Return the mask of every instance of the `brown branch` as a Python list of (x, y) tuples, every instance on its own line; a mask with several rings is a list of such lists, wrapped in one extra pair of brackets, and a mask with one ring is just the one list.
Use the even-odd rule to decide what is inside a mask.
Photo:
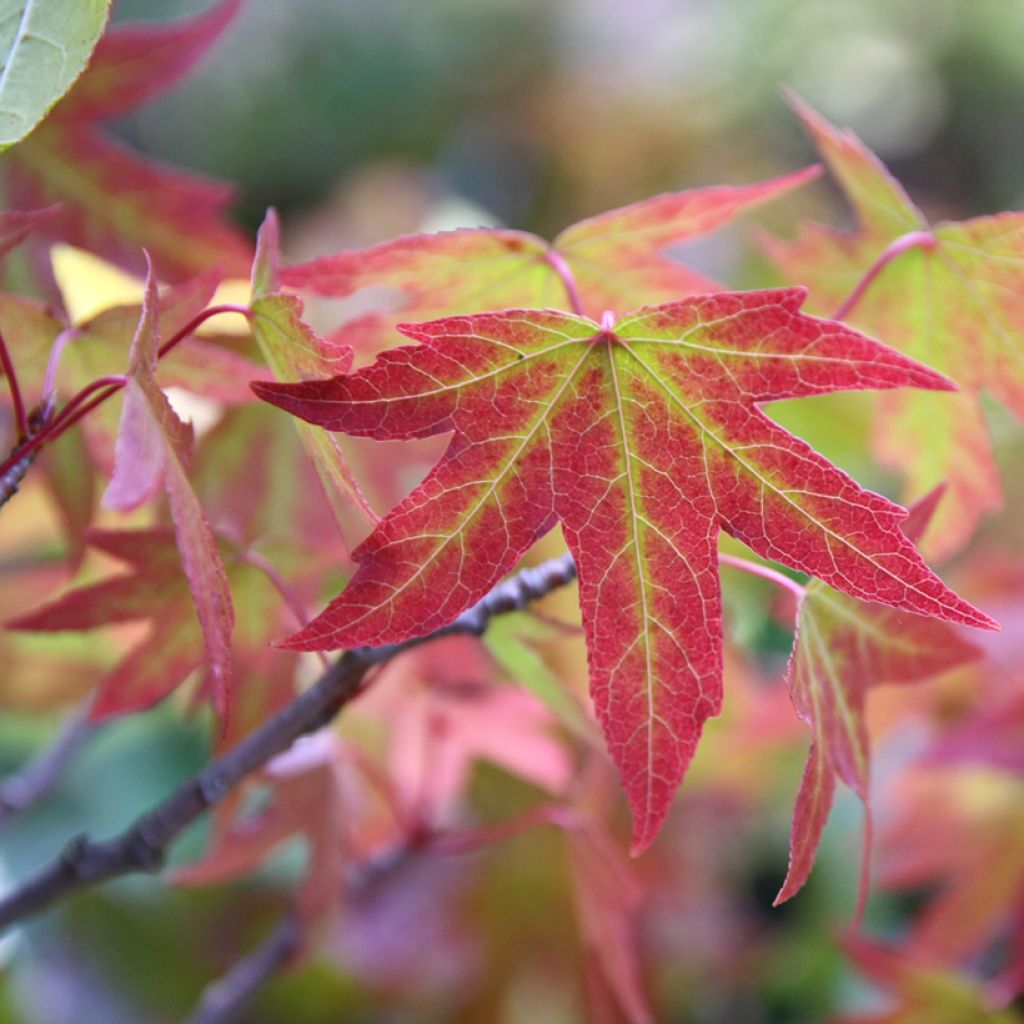
[(49, 793), (88, 738), (95, 732), (97, 725), (89, 720), (89, 709), (91, 702), (86, 702), (66, 719), (52, 740), (25, 763), (21, 769), (0, 782), (0, 829), (7, 825), (13, 816), (30, 808)]
[(284, 965), (298, 946), (300, 931), (297, 919), (290, 915), (277, 926), (253, 952), (233, 965), (225, 974), (205, 988), (195, 1009), (184, 1024), (235, 1024), (241, 1020), (252, 999), (273, 973)]
[(29, 877), (0, 900), (0, 930), (40, 912), (71, 893), (107, 880), (136, 872), (156, 872), (162, 867), (168, 847), (186, 827), (223, 799), (246, 776), (259, 769), (298, 738), (327, 724), (345, 704), (358, 695), (368, 671), (401, 653), (444, 636), (460, 634), (482, 635), (493, 615), (525, 608), (528, 604), (575, 579), (575, 568), (569, 555), (521, 571), (495, 586), (484, 598), (446, 627), (399, 644), (375, 648), (361, 648), (344, 653), (311, 687), (175, 791), (116, 837), (98, 843), (83, 835), (72, 840), (60, 855)]

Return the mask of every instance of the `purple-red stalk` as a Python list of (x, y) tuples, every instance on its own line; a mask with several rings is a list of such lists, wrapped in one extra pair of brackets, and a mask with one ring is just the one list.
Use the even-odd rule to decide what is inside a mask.
[(19, 440), (27, 437), (29, 432), (26, 411), (12, 360), (2, 335), (0, 335), (0, 363), (7, 378), (15, 417), (17, 436)]
[(850, 294), (832, 315), (832, 320), (844, 320), (860, 301), (865, 293), (886, 266), (901, 254), (914, 248), (933, 249), (938, 242), (930, 231), (914, 231), (903, 235), (894, 240), (875, 260)]
[(585, 315), (577, 285), (573, 273), (567, 262), (558, 251), (550, 247), (545, 254), (545, 259), (554, 270), (564, 285), (572, 311), (578, 315)]
[(806, 590), (801, 584), (782, 573), (767, 566), (725, 553), (719, 553), (718, 558), (720, 563), (768, 580), (781, 587), (801, 601), (806, 594)]
[[(124, 387), (128, 377), (119, 377), (102, 378), (89, 384), (69, 400), (58, 414), (40, 431), (15, 448), (0, 466), (0, 478), (29, 453), (55, 440), (83, 417)], [(195, 316), (158, 349), (158, 359), (163, 357), (207, 320), (222, 313), (237, 313), (250, 319), (251, 313), (248, 307), (232, 304), (223, 304), (210, 307)], [(62, 334), (56, 344), (61, 344)], [(91, 401), (86, 400), (95, 394)]]

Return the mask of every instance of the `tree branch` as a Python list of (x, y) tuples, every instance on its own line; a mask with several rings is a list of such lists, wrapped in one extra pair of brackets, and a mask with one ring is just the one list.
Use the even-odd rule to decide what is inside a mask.
[(205, 988), (195, 1009), (184, 1024), (235, 1024), (240, 1021), (251, 1000), (272, 974), (285, 964), (298, 945), (300, 930), (296, 916), (290, 915), (281, 922), (252, 953), (237, 962), (221, 977)]
[(40, 912), (71, 893), (116, 877), (137, 872), (156, 872), (162, 867), (168, 847), (186, 827), (223, 799), (246, 776), (259, 769), (290, 746), (300, 735), (315, 731), (332, 720), (342, 707), (360, 693), (368, 671), (401, 653), (444, 636), (461, 634), (482, 635), (493, 616), (525, 608), (529, 603), (572, 581), (577, 573), (569, 555), (521, 571), (495, 586), (484, 598), (446, 627), (399, 644), (347, 651), (311, 686), (230, 750), (213, 761), (119, 835), (99, 843), (81, 835), (70, 842), (60, 855), (21, 883), (0, 900), (0, 930)]

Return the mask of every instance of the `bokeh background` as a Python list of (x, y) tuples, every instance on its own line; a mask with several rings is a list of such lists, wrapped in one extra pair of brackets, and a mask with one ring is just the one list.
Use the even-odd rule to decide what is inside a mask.
[[(551, 235), (579, 218), (668, 189), (759, 180), (809, 163), (814, 155), (779, 92), (788, 85), (832, 120), (854, 127), (894, 170), (929, 215), (959, 217), (1021, 207), (1024, 190), (1024, 4), (1005, 0), (390, 0), (248, 0), (241, 16), (197, 74), (113, 127), (130, 144), (152, 155), (237, 182), (239, 220), (253, 230), (271, 204), (283, 214), (288, 255), (297, 258), (363, 245), (419, 229), (499, 223)], [(804, 754), (799, 737), (760, 709), (765, 679), (779, 687), (790, 637), (757, 584), (730, 579), (730, 632), (747, 662), (730, 668), (736, 728), (714, 726), (667, 831), (641, 871), (661, 895), (645, 915), (640, 943), (663, 1020), (691, 1024), (809, 1024), (874, 1001), (829, 939), (851, 915), (859, 842), (859, 809), (844, 793), (826, 837), (820, 863), (804, 895), (779, 910), (770, 907), (785, 868), (789, 811)], [(497, 1021), (501, 1024), (559, 1024), (587, 1020), (579, 942), (556, 837), (539, 832), (515, 840), (468, 867), (440, 868), (366, 911), (350, 942), (273, 985), (248, 1020), (272, 1023)], [(295, 848), (256, 879), (219, 888), (172, 890), (146, 879), (125, 881), (76, 902), (31, 930), (32, 953), (0, 978), (0, 1021), (37, 1024), (111, 1024), (180, 1020), (204, 982), (223, 968), (278, 914), (302, 865)], [(80, 828), (102, 835), (120, 827), (204, 761), (208, 730), (170, 707), (111, 726), (85, 751), (49, 804), (7, 830), (0, 871), (16, 877)], [(772, 281), (751, 239), (750, 220), (688, 248), (687, 259), (734, 286)], [(850, 426), (805, 424), (804, 434), (873, 487), (894, 488), (870, 461), (855, 402)], [(761, 226), (791, 234), (797, 215), (843, 224), (846, 214), (828, 182), (820, 182), (758, 214)], [(0, 769), (11, 770), (52, 728), (46, 717), (13, 711), (0, 718)], [(485, 767), (474, 781), (474, 798), (487, 807), (520, 805), (525, 784)], [(119, 0), (117, 19), (166, 18), (202, 9), (194, 0)], [(922, 894), (875, 898), (873, 926), (897, 928)], [(428, 925), (454, 908), (456, 936)], [(175, 853), (182, 861), (202, 846), (201, 829)], [(451, 958), (441, 966), (421, 954), (433, 945)], [(958, 699), (948, 687), (927, 700)], [(1007, 440), (1003, 468), (1017, 456)], [(756, 733), (759, 755), (746, 759)]]

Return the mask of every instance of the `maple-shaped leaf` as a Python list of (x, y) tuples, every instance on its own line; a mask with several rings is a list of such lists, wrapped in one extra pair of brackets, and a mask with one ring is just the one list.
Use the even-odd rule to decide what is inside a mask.
[(475, 762), (487, 761), (555, 795), (565, 791), (574, 771), (567, 746), (554, 732), (551, 713), (531, 694), (514, 686), (494, 684), (495, 665), (474, 638), (450, 637), (403, 655), (382, 673), (364, 710), (380, 716), (389, 724), (388, 769), (398, 798), (430, 825), (442, 821), (465, 793)]
[(979, 397), (986, 390), (1024, 419), (1024, 213), (1014, 212), (930, 225), (882, 163), (852, 132), (838, 130), (795, 98), (792, 105), (848, 198), (860, 223), (856, 231), (847, 235), (817, 224), (805, 224), (795, 241), (766, 240), (767, 250), (789, 279), (810, 286), (815, 309), (829, 312), (840, 307), (891, 244), (903, 238), (908, 244), (883, 266), (844, 319), (951, 377), (963, 388), (960, 394), (938, 396), (906, 392), (883, 397), (876, 422), (875, 445), (881, 459), (904, 474), (907, 495), (918, 496), (945, 479), (950, 493), (927, 537), (929, 553), (937, 557), (954, 552), (968, 539), (982, 514), (1001, 505), (1001, 486)]
[(353, 554), (360, 567), (329, 609), (284, 644), (297, 649), (325, 649), (399, 641), (445, 625), (493, 586), (532, 543), (560, 521), (577, 566), (594, 704), (633, 808), (635, 849), (651, 843), (695, 748), (704, 721), (721, 705), (721, 619), (716, 538), (723, 528), (765, 557), (787, 563), (859, 598), (974, 625), (991, 626), (993, 622), (944, 586), (899, 529), (906, 511), (859, 485), (759, 411), (758, 403), (847, 389), (951, 386), (944, 378), (849, 328), (801, 314), (802, 289), (701, 296), (597, 322), (567, 313), (516, 310), (454, 318), (400, 328), (422, 344), (385, 351), (368, 369), (323, 381), (253, 385), (257, 395), (328, 429), (384, 440), (455, 433), (441, 461)]
[(605, 309), (628, 310), (644, 303), (661, 303), (717, 288), (714, 282), (664, 255), (668, 246), (704, 235), (758, 204), (781, 195), (818, 175), (820, 168), (812, 167), (766, 182), (742, 186), (718, 186), (665, 194), (578, 222), (561, 232), (552, 243), (523, 231), (481, 228), (407, 236), (365, 249), (343, 252), (283, 269), (283, 283), (331, 297), (346, 296), (368, 286), (388, 286), (401, 292), (400, 308), (393, 313), (369, 314), (352, 323), (353, 343), (364, 349), (387, 345), (398, 320), (425, 320), (456, 313), (473, 313), (503, 308), (564, 306), (567, 286), (575, 292), (568, 297), (586, 314), (598, 318)]
[[(837, 777), (850, 787), (864, 803), (869, 822), (869, 742), (863, 711), (868, 690), (877, 685), (919, 683), (948, 669), (979, 659), (983, 652), (949, 624), (874, 603), (864, 603), (834, 590), (819, 580), (810, 581), (800, 601), (793, 649), (788, 670), (788, 683), (795, 709), (812, 731), (812, 742), (794, 811), (787, 877), (776, 899), (776, 905), (794, 896), (803, 886), (813, 866), (822, 833), (832, 806)], [(938, 488), (914, 507), (904, 524), (904, 532), (914, 541), (924, 532), (943, 492)], [(861, 900), (866, 898), (866, 877), (862, 878)], [(866, 843), (870, 841), (870, 823), (865, 831)]]
[[(279, 284), (279, 225), (276, 212), (270, 209), (260, 229), (252, 272), (251, 329), (270, 370), (276, 378), (289, 380), (321, 377), (326, 373), (342, 373), (351, 368), (353, 353), (349, 346), (329, 343), (320, 337), (302, 320), (303, 304), (297, 296), (281, 292)], [(350, 471), (340, 445), (329, 435), (299, 423), (301, 439), (320, 476), (324, 489), (339, 520), (345, 522), (347, 510), (353, 505), (361, 510), (371, 523), (377, 520)]]
[(230, 588), (217, 545), (186, 473), (192, 442), (192, 428), (181, 421), (155, 380), (159, 343), (156, 319), (158, 300), (155, 279), (150, 272), (142, 313), (131, 349), (120, 431), (116, 444), (114, 473), (103, 499), (109, 507), (130, 511), (152, 497), (161, 487), (167, 492), (177, 543), (210, 660), (215, 708), (223, 714), (227, 708), (231, 679), (230, 643), (234, 617)]
[[(174, 530), (160, 527), (140, 530), (86, 529), (84, 540), (91, 547), (125, 564), (127, 570), (93, 583), (80, 585), (42, 606), (7, 621), (7, 628), (35, 632), (85, 631), (122, 623), (149, 621), (147, 633), (126, 651), (101, 680), (91, 707), (91, 718), (104, 719), (151, 707), (169, 695), (196, 670), (209, 666), (209, 658)], [(240, 623), (232, 638), (233, 666), (242, 668), (239, 692), (229, 706), (224, 735), (237, 736), (244, 723), (250, 725), (278, 707), (289, 691), (288, 671), (295, 665), (268, 648), (267, 641), (282, 623), (280, 597), (261, 572), (231, 545), (225, 544), (226, 572), (239, 597)]]
[(203, 662), (204, 652), (173, 532), (166, 529), (135, 531), (111, 531), (91, 529), (85, 537), (89, 545), (128, 565), (129, 571), (94, 584), (76, 588), (52, 602), (6, 623), (12, 629), (50, 632), (70, 630), (78, 631), (143, 619), (152, 620), (148, 633), (105, 675), (89, 711), (95, 721), (149, 707), (162, 699)]
[(137, 270), (139, 250), (148, 248), (163, 279), (179, 278), (216, 265), (229, 275), (244, 276), (252, 254), (245, 237), (224, 218), (233, 191), (229, 186), (143, 158), (97, 129), (98, 122), (121, 115), (170, 86), (208, 50), (237, 12), (241, 0), (223, 0), (202, 15), (165, 25), (116, 25), (100, 41), (85, 72), (34, 133), (0, 158), (0, 173), (9, 201), (16, 207), (43, 207), (60, 201), (60, 211), (40, 228), (40, 235), (69, 241)]

